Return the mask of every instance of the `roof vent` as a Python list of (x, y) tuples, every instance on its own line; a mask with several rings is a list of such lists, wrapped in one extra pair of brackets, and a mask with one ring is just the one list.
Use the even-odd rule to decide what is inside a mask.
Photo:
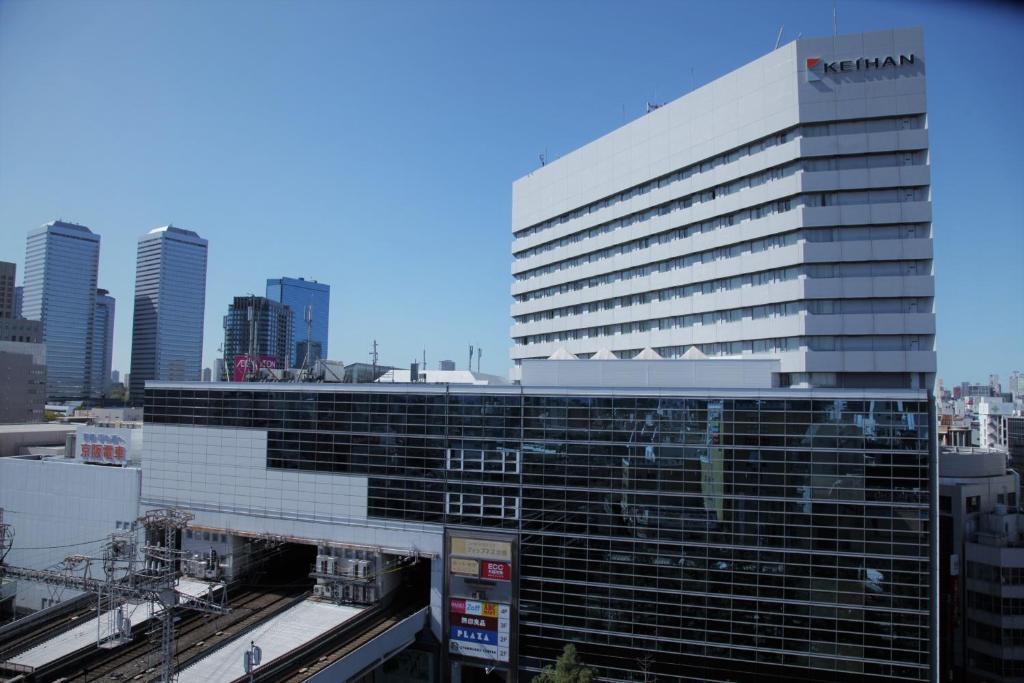
[(655, 360), (662, 359), (662, 356), (660, 355), (650, 347), (646, 347), (639, 353), (633, 359), (640, 360)]
[(549, 356), (549, 360), (576, 360), (577, 358), (575, 355), (568, 351), (563, 347), (559, 347), (556, 351)]

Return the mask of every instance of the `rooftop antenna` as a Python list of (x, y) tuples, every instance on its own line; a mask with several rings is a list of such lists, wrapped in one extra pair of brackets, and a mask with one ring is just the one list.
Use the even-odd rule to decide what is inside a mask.
[(306, 343), (305, 352), (301, 368), (304, 370), (308, 369), (310, 365), (310, 355), (313, 314), (312, 305), (308, 304), (305, 308), (304, 314), (306, 325)]
[(472, 371), (472, 367), (474, 352), (474, 347), (471, 343), (469, 346), (469, 364), (467, 369), (471, 372)]
[(370, 355), (372, 362), (372, 367), (374, 379), (376, 379), (377, 368), (378, 360), (378, 346), (377, 341), (375, 338), (372, 342)]
[(784, 24), (780, 26), (773, 50), (777, 50), (780, 44), (781, 40), (783, 34)]
[(480, 371), (480, 360), (482, 356), (482, 348), (478, 346), (477, 351), (477, 372), (479, 375)]
[(539, 154), (539, 160), (542, 167), (546, 165), (546, 162), (547, 150), (545, 147), (545, 151), (543, 153)]

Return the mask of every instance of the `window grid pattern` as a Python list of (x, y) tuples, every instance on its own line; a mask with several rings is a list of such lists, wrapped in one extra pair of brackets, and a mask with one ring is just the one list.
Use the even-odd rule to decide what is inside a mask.
[(702, 398), (594, 395), (535, 395), (528, 392), (360, 393), (346, 391), (198, 390), (153, 388), (146, 391), (146, 422), (268, 429), (268, 467), (368, 475), (370, 517), (517, 531), (520, 535), (519, 666), (532, 671), (555, 657), (563, 641), (578, 642), (586, 660), (610, 676), (639, 676), (639, 653), (651, 653), (658, 680), (738, 680), (754, 675), (784, 675), (795, 681), (926, 680), (929, 654), (929, 429), (927, 401)]

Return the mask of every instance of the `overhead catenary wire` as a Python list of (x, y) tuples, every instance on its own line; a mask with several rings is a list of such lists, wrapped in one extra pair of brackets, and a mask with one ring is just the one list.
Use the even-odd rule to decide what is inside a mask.
[(11, 546), (11, 550), (38, 550), (59, 549), (73, 547), (95, 543), (109, 541), (109, 536), (99, 539), (68, 544), (48, 546), (26, 547)]

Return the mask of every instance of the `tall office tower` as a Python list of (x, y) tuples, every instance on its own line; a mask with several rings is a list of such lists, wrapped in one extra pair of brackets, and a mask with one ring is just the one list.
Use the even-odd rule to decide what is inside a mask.
[(24, 289), (23, 285), (14, 287), (14, 309), (13, 318), (23, 318), (22, 310)]
[(289, 351), (293, 348), (291, 333), (293, 322), (293, 311), (289, 306), (267, 298), (250, 295), (235, 297), (224, 320), (225, 339), (224, 346), (224, 356), (226, 363), (233, 364), (239, 356), (273, 357), (276, 367), (283, 368), (289, 363)]
[(649, 347), (665, 358), (681, 357), (692, 345), (708, 356), (777, 358), (782, 361), (783, 381), (795, 386), (930, 388), (935, 373), (931, 206), (923, 37), (919, 28), (794, 41), (530, 173), (513, 184), (512, 360), (547, 357), (560, 348), (586, 358), (604, 348), (625, 359)]
[(144, 383), (149, 379), (199, 381), (201, 374), (208, 242), (193, 231), (170, 226), (153, 229), (140, 238), (138, 244), (130, 377), (130, 393), (134, 400), (142, 401)]
[(15, 302), (16, 290), (15, 284), (16, 264), (9, 262), (0, 261), (0, 319), (12, 318), (16, 317), (15, 312), (16, 306)]
[[(289, 352), (288, 363), (293, 367), (301, 367), (307, 356), (305, 343), (309, 339), (309, 352), (309, 362), (328, 357), (328, 345), (330, 286), (316, 281), (299, 278), (282, 277), (266, 281), (266, 298), (288, 305), (292, 309), (293, 317), (291, 336), (293, 345)], [(307, 308), (311, 318), (307, 321)]]
[(29, 232), (27, 239), (24, 277), (23, 318), (41, 321), (47, 368), (47, 398), (51, 400), (66, 400), (83, 399), (90, 395), (92, 332), (96, 295), (100, 237), (84, 226), (62, 221), (55, 221)]
[(108, 290), (97, 288), (93, 327), (91, 362), (90, 394), (92, 398), (107, 398), (110, 394), (112, 355), (115, 309), (115, 299), (109, 295)]
[(111, 375), (111, 382), (114, 384), (120, 383), (120, 372), (117, 370), (112, 370)]

